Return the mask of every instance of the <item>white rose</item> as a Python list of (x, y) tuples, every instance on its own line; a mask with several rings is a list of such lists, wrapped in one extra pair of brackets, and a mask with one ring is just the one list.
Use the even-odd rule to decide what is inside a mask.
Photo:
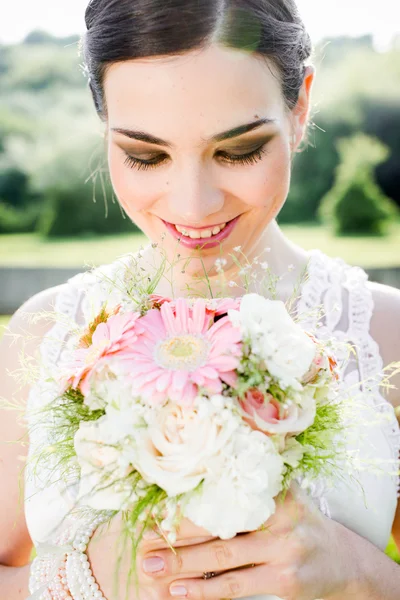
[(229, 310), (228, 314), (233, 323), (240, 326), (242, 333), (246, 336), (250, 336), (254, 353), (264, 360), (266, 367), (272, 376), (278, 379), (283, 389), (290, 387), (301, 389), (300, 379), (309, 369), (316, 353), (316, 346), (310, 337), (304, 331), (299, 324), (295, 323), (288, 313), (283, 302), (270, 300), (256, 294), (248, 294), (243, 297), (239, 311)]
[(147, 482), (156, 484), (167, 492), (168, 496), (174, 496), (194, 489), (201, 481), (209, 470), (218, 463), (217, 457), (221, 449), (225, 447), (233, 432), (240, 424), (240, 418), (235, 416), (231, 413), (222, 417), (210, 401), (203, 398), (197, 398), (193, 408), (185, 408), (169, 403), (163, 407), (155, 409), (148, 418), (148, 428), (139, 431), (137, 439), (137, 458), (135, 466)]
[(199, 526), (209, 531), (211, 535), (224, 539), (228, 539), (243, 531), (254, 531), (267, 521), (275, 511), (275, 498), (281, 490), (282, 476), (284, 469), (283, 460), (270, 439), (261, 432), (242, 427), (234, 433), (230, 442), (225, 449), (222, 467), (216, 476), (209, 474), (198, 490), (194, 491), (188, 502), (183, 505), (183, 515)]
[(120, 510), (128, 499), (133, 500), (134, 495), (130, 486), (124, 480), (133, 469), (118, 446), (121, 441), (125, 441), (123, 447), (126, 452), (128, 443), (124, 439), (125, 435), (120, 426), (123, 421), (108, 415), (105, 415), (96, 421), (86, 422), (81, 422), (79, 428), (74, 437), (74, 445), (81, 471), (78, 499), (82, 504), (101, 510)]

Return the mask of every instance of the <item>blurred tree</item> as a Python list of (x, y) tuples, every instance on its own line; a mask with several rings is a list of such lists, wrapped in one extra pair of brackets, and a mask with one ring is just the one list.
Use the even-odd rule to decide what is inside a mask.
[(29, 197), (29, 176), (24, 172), (16, 168), (11, 168), (0, 171), (0, 198), (7, 203), (15, 207), (21, 207), (26, 204)]
[(375, 173), (378, 184), (386, 195), (393, 199), (400, 208), (400, 137), (399, 133), (400, 127), (400, 89), (398, 100), (388, 100), (384, 97), (379, 100), (375, 100), (365, 99), (363, 103), (363, 112), (364, 116), (363, 131), (369, 135), (379, 138), (390, 150), (390, 155), (388, 159), (377, 166)]
[(32, 204), (27, 208), (24, 209), (16, 208), (5, 203), (0, 198), (0, 234), (21, 233), (26, 233), (35, 231), (37, 226), (39, 216), (41, 213), (41, 207), (37, 204)]
[(386, 159), (389, 153), (388, 149), (377, 140), (363, 134), (358, 134), (350, 138), (339, 140), (337, 144), (340, 159), (340, 163), (336, 171), (336, 177), (334, 186), (322, 200), (319, 212), (322, 219), (332, 225), (338, 234), (360, 234), (379, 235), (385, 233), (388, 221), (398, 212), (394, 203), (386, 197), (376, 183), (374, 176), (374, 167)]
[[(56, 38), (42, 31), (33, 31), (21, 44), (0, 47), (0, 181), (12, 169), (26, 175), (28, 203), (35, 203), (35, 192), (40, 195), (40, 206), (48, 211), (51, 204), (61, 202), (61, 194), (57, 193), (57, 177), (62, 179), (64, 171), (69, 173), (68, 187), (80, 198), (80, 190), (87, 176), (69, 163), (75, 163), (74, 155), (81, 146), (79, 153), (80, 167), (88, 166), (90, 159), (89, 147), (99, 126), (85, 79), (79, 66), (78, 37)], [(313, 61), (318, 71), (313, 91), (312, 124), (310, 128), (310, 146), (294, 157), (290, 193), (279, 218), (282, 223), (317, 219), (320, 202), (334, 184), (335, 172), (340, 160), (335, 141), (363, 131), (381, 140), (390, 150), (389, 158), (374, 167), (376, 180), (384, 193), (400, 204), (400, 135), (400, 47), (395, 45), (389, 52), (381, 53), (375, 52), (370, 35), (359, 38), (341, 38), (326, 40), (317, 45)], [(98, 180), (96, 196), (101, 198), (95, 205), (89, 199), (89, 204), (106, 226), (113, 227), (111, 218), (105, 220), (101, 188)], [(44, 179), (47, 168), (56, 175), (51, 182), (38, 186), (39, 175)], [(88, 203), (82, 202), (74, 208), (77, 222)], [(68, 201), (67, 185), (59, 184), (64, 191), (62, 203)], [(91, 182), (85, 184), (85, 194), (91, 197)], [(1, 199), (8, 204), (15, 205), (8, 192), (6, 197)], [(110, 201), (110, 189), (107, 195), (111, 211), (117, 207)], [(116, 223), (120, 221), (120, 213), (116, 212)]]
[(291, 186), (287, 200), (279, 216), (280, 223), (315, 221), (321, 199), (329, 190), (332, 186), (334, 181), (334, 171), (339, 162), (339, 156), (336, 148), (332, 141), (338, 137), (350, 135), (353, 129), (346, 123), (330, 120), (326, 117), (317, 120), (324, 126), (310, 126), (308, 145), (302, 151), (295, 155), (293, 161)]
[[(138, 231), (136, 227), (121, 209), (119, 204), (114, 198), (105, 163), (104, 146), (82, 126), (78, 120), (75, 126), (75, 131), (71, 131), (69, 137), (62, 140), (58, 137), (57, 144), (50, 145), (43, 140), (42, 148), (47, 150), (37, 157), (36, 165), (31, 170), (32, 188), (43, 197), (43, 209), (36, 228), (43, 236), (52, 237), (71, 236)], [(24, 152), (30, 152), (25, 147)]]
[(315, 46), (314, 53), (319, 60), (323, 60), (324, 66), (340, 63), (342, 64), (354, 51), (363, 50), (373, 51), (373, 34), (367, 34), (359, 37), (339, 36), (332, 38), (323, 39)]
[(15, 91), (26, 90), (32, 93), (46, 91), (53, 87), (61, 85), (65, 88), (77, 87), (81, 89), (85, 89), (86, 81), (79, 67), (78, 52), (78, 42), (66, 47), (52, 43), (20, 44), (9, 47), (6, 59), (7, 70), (2, 75), (0, 81), (4, 90)]
[(52, 35), (46, 31), (42, 30), (34, 30), (27, 35), (21, 44), (27, 45), (48, 44), (52, 44), (61, 46), (65, 46), (78, 43), (79, 41), (79, 35), (73, 35), (65, 37), (56, 37)]

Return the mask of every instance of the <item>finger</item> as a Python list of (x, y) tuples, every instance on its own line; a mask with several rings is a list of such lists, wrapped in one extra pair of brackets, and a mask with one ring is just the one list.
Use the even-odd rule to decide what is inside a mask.
[[(178, 548), (175, 553), (168, 549), (161, 549), (147, 554), (143, 557), (142, 566), (145, 573), (155, 577), (167, 577), (189, 573), (197, 573), (200, 577), (203, 572), (214, 571), (225, 571), (254, 563), (258, 564), (271, 561), (280, 553), (284, 552), (288, 553), (288, 547), (287, 535), (271, 536), (267, 533), (258, 531), (244, 536), (238, 536), (229, 540), (214, 540), (200, 544)], [(148, 567), (152, 565), (158, 565), (158, 570), (149, 573)]]
[[(214, 539), (218, 539), (217, 536), (212, 536), (206, 529), (199, 527), (187, 519), (183, 519), (180, 524), (177, 530), (177, 541), (172, 545), (175, 547), (186, 545), (202, 543)], [(167, 539), (168, 531), (160, 527), (157, 526), (152, 528), (147, 528), (143, 535), (143, 539), (147, 542), (151, 542), (154, 547), (165, 548), (172, 546)]]
[(296, 576), (296, 570), (292, 568), (274, 567), (266, 565), (259, 566), (227, 572), (207, 580), (199, 579), (180, 579), (170, 583), (169, 590), (171, 596), (190, 598), (194, 600), (214, 600), (218, 598), (239, 598), (260, 595), (272, 595), (280, 598), (293, 599), (301, 597), (299, 583)]

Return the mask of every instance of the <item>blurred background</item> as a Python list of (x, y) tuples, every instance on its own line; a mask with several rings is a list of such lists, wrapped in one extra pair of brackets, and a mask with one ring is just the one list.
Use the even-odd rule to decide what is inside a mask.
[[(85, 0), (68, 0), (67, 4), (49, 0), (18, 0), (0, 11), (0, 315), (10, 315), (26, 299), (41, 289), (60, 283), (86, 265), (109, 262), (125, 252), (134, 251), (146, 240), (119, 208), (108, 180), (101, 125), (95, 113), (79, 55), (79, 36), (84, 30)], [(295, 158), (290, 196), (278, 219), (289, 237), (306, 248), (318, 247), (328, 254), (366, 268), (372, 279), (400, 287), (400, 3), (396, 0), (367, 1), (363, 0), (324, 0), (323, 4), (309, 0), (298, 0), (298, 5), (315, 45), (313, 61), (317, 70), (308, 143)]]
[[(147, 240), (122, 213), (113, 195), (107, 174), (101, 126), (94, 110), (78, 51), (79, 36), (83, 32), (86, 1), (20, 0), (0, 8), (0, 335), (11, 314), (28, 298), (41, 289), (63, 282), (71, 275), (90, 265), (110, 262), (123, 253), (135, 250)], [(313, 61), (317, 70), (308, 143), (294, 161), (291, 191), (279, 221), (288, 236), (305, 248), (316, 248), (365, 268), (371, 279), (400, 287), (400, 4), (398, 0), (323, 0), (298, 0), (298, 5), (315, 45)], [(392, 541), (387, 551), (395, 560), (400, 560)]]

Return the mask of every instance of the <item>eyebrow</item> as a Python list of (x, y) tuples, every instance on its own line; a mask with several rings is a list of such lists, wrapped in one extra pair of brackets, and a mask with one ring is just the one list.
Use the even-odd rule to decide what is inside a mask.
[[(244, 134), (259, 128), (266, 124), (276, 123), (276, 119), (263, 118), (247, 124), (241, 125), (227, 131), (215, 135), (210, 138), (203, 139), (206, 142), (220, 142), (229, 139), (238, 137)], [(112, 130), (125, 136), (131, 139), (134, 139), (152, 144), (164, 146), (171, 148), (173, 144), (167, 141), (142, 131), (138, 131), (122, 128), (112, 128)]]

